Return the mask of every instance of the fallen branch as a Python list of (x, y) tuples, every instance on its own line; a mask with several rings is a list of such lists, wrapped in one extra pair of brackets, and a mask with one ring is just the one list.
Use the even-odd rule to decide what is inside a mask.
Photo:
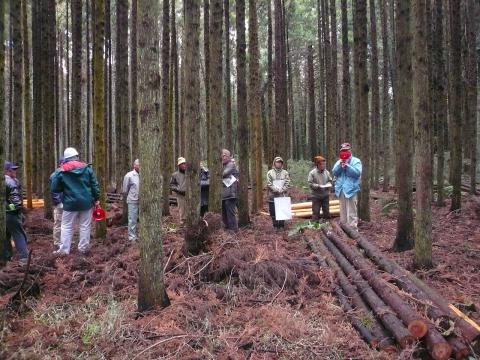
[(287, 279), (288, 275), (288, 271), (289, 270), (285, 269), (285, 278), (282, 286), (280, 290), (275, 296), (270, 303), (271, 305), (275, 300), (281, 293), (284, 289)]

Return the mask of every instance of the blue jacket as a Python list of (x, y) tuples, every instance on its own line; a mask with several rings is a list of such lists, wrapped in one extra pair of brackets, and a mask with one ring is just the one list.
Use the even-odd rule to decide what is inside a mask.
[[(58, 205), (63, 202), (63, 193), (51, 192), (51, 199), (54, 206)], [(53, 179), (56, 174), (56, 171), (52, 173), (49, 178), (49, 188), (51, 188), (51, 183)]]
[(336, 177), (335, 188), (335, 193), (338, 198), (343, 190), (345, 198), (350, 198), (354, 196), (360, 189), (360, 185), (362, 170), (362, 162), (357, 158), (352, 155), (346, 163), (347, 167), (342, 168), (340, 164), (340, 160), (337, 161), (332, 170), (332, 174)]

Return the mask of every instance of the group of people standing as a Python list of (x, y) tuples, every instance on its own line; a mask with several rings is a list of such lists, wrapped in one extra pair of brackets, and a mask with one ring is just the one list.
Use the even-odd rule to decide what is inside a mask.
[[(59, 159), (57, 168), (51, 175), (49, 179), (54, 216), (53, 238), (56, 249), (54, 253), (58, 255), (68, 255), (70, 251), (75, 224), (79, 223), (79, 237), (78, 250), (80, 254), (86, 254), (89, 249), (93, 209), (99, 205), (100, 193), (98, 181), (91, 165), (80, 161), (79, 154), (76, 149), (70, 147), (64, 150), (64, 156)], [(330, 173), (326, 168), (326, 159), (320, 155), (314, 158), (315, 167), (308, 174), (308, 182), (311, 192), (313, 220), (320, 221), (320, 209), (322, 209), (322, 219), (329, 219), (329, 202), (331, 190), (334, 182), (335, 194), (340, 203), (340, 221), (356, 228), (358, 220), (357, 213), (357, 194), (360, 189), (362, 165), (359, 159), (351, 155), (351, 146), (347, 142), (341, 145), (338, 160)], [(6, 236), (4, 245), (7, 259), (12, 258), (12, 249), (10, 239), (13, 238), (19, 262), (26, 263), (28, 258), (27, 236), (23, 228), (23, 201), (22, 186), (16, 175), (18, 166), (6, 160), (4, 166), (6, 193)], [(222, 219), (226, 229), (236, 231), (238, 227), (237, 218), (237, 206), (239, 171), (229, 150), (223, 149), (221, 155), (223, 167), (222, 184)], [(284, 160), (280, 157), (275, 157), (272, 168), (267, 172), (267, 200), (274, 227), (281, 230), (285, 225), (284, 220), (276, 220), (274, 198), (287, 196), (291, 183), (289, 173), (284, 167)], [(140, 178), (140, 163), (138, 159), (133, 162), (133, 169), (125, 175), (122, 188), (128, 208), (128, 239), (135, 242), (139, 210)], [(173, 173), (170, 182), (170, 189), (176, 195), (181, 221), (186, 221), (185, 202), (187, 160), (180, 156), (177, 161), (178, 170)], [(202, 217), (208, 210), (208, 201), (210, 180), (208, 169), (201, 162), (200, 167), (199, 185), (201, 190), (200, 211)]]
[[(311, 191), (310, 195), (312, 202), (312, 219), (317, 222), (322, 218), (324, 221), (330, 218), (329, 204), (331, 191), (334, 182), (335, 196), (339, 198), (340, 208), (340, 221), (356, 229), (358, 223), (357, 208), (357, 194), (360, 189), (360, 182), (362, 170), (362, 165), (360, 160), (351, 154), (351, 147), (349, 143), (343, 143), (340, 148), (339, 159), (335, 164), (331, 172), (326, 169), (326, 159), (319, 155), (314, 157), (314, 161), (315, 167), (309, 172), (307, 180)], [(276, 220), (274, 199), (278, 197), (284, 197), (288, 196), (288, 190), (291, 185), (290, 177), (288, 171), (284, 169), (284, 160), (280, 157), (276, 157), (273, 162), (272, 169), (267, 172), (267, 186), (268, 192), (267, 199), (269, 206), (269, 211), (273, 224), (274, 228), (279, 229), (284, 227), (284, 220)], [(320, 208), (322, 212), (322, 216), (320, 216)]]

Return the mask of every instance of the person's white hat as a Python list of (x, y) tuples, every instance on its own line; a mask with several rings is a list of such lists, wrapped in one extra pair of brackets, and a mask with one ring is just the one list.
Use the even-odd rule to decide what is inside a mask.
[(64, 156), (65, 160), (79, 155), (78, 151), (74, 148), (73, 147), (69, 147), (64, 150)]
[(186, 159), (183, 157), (179, 157), (177, 160), (177, 166), (182, 165), (180, 164), (186, 163)]

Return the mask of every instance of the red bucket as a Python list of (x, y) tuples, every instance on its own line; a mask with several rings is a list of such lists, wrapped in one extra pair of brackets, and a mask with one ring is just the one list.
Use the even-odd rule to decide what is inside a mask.
[(99, 221), (105, 219), (106, 215), (105, 209), (104, 211), (100, 206), (96, 206), (93, 211), (92, 216), (94, 220)]

